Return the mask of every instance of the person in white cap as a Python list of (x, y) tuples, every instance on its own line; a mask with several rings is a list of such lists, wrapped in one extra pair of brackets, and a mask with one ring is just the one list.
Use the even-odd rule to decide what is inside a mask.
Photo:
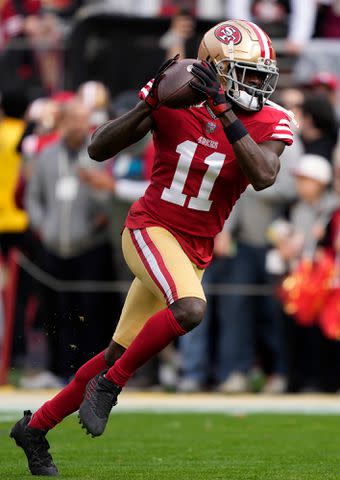
[[(288, 227), (285, 232), (277, 230), (274, 242), (287, 266), (288, 270), (292, 269), (300, 259), (306, 258), (313, 259), (318, 249), (319, 241), (323, 238), (327, 225), (338, 200), (333, 192), (328, 188), (332, 180), (332, 168), (327, 159), (319, 155), (305, 154), (301, 158), (297, 167), (292, 170), (291, 174), (295, 176), (298, 199), (290, 211)], [(292, 335), (297, 337), (293, 342), (296, 346), (291, 354), (291, 371), (292, 375), (290, 379), (291, 388), (301, 392), (322, 390), (323, 386), (319, 362), (320, 333), (315, 327), (304, 327), (298, 330), (292, 330)]]
[[(328, 160), (324, 157), (319, 155), (311, 154), (306, 154), (302, 156), (302, 157), (298, 166), (293, 169), (293, 174), (299, 179), (301, 184), (301, 178), (306, 179), (313, 180), (318, 183), (319, 188), (321, 188), (326, 185), (326, 186), (330, 183), (332, 176), (332, 169), (330, 164)], [(310, 184), (312, 182), (307, 182)]]
[[(329, 216), (335, 204), (335, 195), (327, 190), (332, 178), (332, 169), (330, 164), (327, 159), (321, 156), (312, 154), (304, 154), (297, 167), (291, 171), (295, 178), (298, 196), (298, 200), (291, 210), (290, 215), (290, 221), (293, 227), (295, 234), (289, 236), (284, 242), (280, 242), (280, 250), (283, 257), (289, 261), (301, 256), (306, 256), (313, 257), (317, 242), (322, 235), (323, 230), (329, 219)], [(296, 241), (297, 236), (304, 241)]]

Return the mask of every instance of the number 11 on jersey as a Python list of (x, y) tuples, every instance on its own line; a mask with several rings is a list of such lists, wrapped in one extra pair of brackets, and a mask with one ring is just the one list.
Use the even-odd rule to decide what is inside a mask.
[[(194, 142), (187, 140), (177, 146), (176, 152), (180, 154), (179, 160), (177, 166), (170, 188), (164, 188), (161, 197), (164, 200), (183, 207), (188, 196), (183, 193), (185, 183), (190, 171), (190, 167), (196, 151), (198, 144)], [(204, 161), (208, 168), (203, 177), (197, 197), (191, 197), (187, 208), (203, 211), (209, 211), (211, 207), (212, 202), (209, 198), (216, 180), (222, 168), (225, 159), (225, 155), (217, 152), (214, 152), (206, 157)]]

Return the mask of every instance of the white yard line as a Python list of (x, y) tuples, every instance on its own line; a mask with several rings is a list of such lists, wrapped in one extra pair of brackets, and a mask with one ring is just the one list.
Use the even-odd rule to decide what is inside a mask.
[[(207, 393), (189, 395), (181, 394), (172, 394), (149, 392), (124, 392), (119, 399), (119, 405), (113, 409), (113, 413), (136, 412), (200, 412), (233, 414), (266, 413), (340, 414), (340, 397), (336, 395), (286, 395), (278, 396), (256, 395), (229, 396)], [(55, 394), (56, 390), (29, 391), (6, 388), (0, 390), (0, 418), (4, 421), (4, 415), (13, 418), (12, 414), (17, 413), (25, 409), (35, 410)]]

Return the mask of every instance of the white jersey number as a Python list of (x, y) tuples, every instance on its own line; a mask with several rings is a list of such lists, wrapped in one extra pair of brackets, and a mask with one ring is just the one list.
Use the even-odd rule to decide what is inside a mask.
[[(194, 142), (187, 140), (177, 146), (176, 152), (180, 154), (178, 163), (170, 188), (164, 188), (161, 197), (164, 200), (183, 207), (188, 196), (182, 192), (189, 173), (190, 167), (196, 151), (198, 144)], [(191, 197), (187, 208), (203, 211), (209, 211), (211, 206), (212, 202), (209, 198), (215, 182), (222, 168), (225, 159), (225, 155), (217, 152), (215, 152), (205, 158), (204, 163), (209, 166), (203, 178), (197, 197)]]

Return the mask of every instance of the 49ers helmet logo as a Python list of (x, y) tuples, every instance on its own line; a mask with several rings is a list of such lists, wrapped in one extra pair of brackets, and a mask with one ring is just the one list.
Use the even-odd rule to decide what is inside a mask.
[(242, 39), (242, 35), (239, 29), (233, 26), (227, 24), (223, 24), (216, 28), (214, 33), (215, 33), (216, 38), (225, 44), (230, 44), (228, 43), (233, 42), (235, 46), (236, 45), (240, 43)]

